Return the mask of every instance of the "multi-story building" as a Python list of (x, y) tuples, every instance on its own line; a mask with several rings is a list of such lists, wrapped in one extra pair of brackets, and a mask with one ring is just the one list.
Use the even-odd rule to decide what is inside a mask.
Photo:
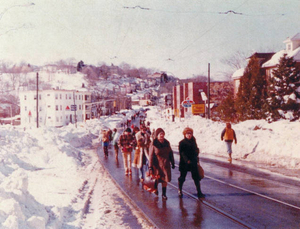
[[(173, 103), (174, 115), (177, 117), (185, 117), (185, 115), (189, 110), (190, 108), (182, 106), (183, 102), (187, 100), (194, 102), (192, 113), (195, 114), (199, 114), (204, 116), (208, 106), (208, 86), (207, 82), (189, 82), (182, 85), (178, 85), (173, 88)], [(209, 91), (210, 99), (210, 108), (211, 110), (219, 105), (232, 89), (232, 84), (229, 82), (210, 82), (210, 93)]]
[(64, 90), (43, 90), (39, 91), (23, 91), (19, 93), (20, 101), (20, 107), (21, 125), (37, 125), (37, 120), (39, 126), (52, 126), (57, 127), (67, 125), (70, 123), (81, 122), (91, 118), (91, 110), (92, 106), (90, 105), (91, 101), (91, 93), (86, 91)]

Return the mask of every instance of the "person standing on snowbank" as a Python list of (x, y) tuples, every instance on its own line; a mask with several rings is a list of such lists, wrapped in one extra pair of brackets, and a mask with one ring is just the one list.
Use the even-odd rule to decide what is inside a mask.
[(197, 194), (198, 198), (202, 198), (206, 196), (201, 192), (200, 181), (201, 179), (198, 170), (198, 164), (197, 164), (199, 160), (198, 156), (199, 154), (199, 149), (197, 145), (195, 137), (193, 135), (193, 129), (188, 127), (186, 127), (183, 131), (184, 139), (179, 142), (179, 149), (180, 159), (179, 166), (180, 176), (178, 179), (178, 194), (181, 199), (183, 195), (182, 191), (183, 183), (185, 182), (186, 176), (188, 171), (191, 171), (192, 177), (193, 180), (197, 190)]
[(221, 141), (225, 140), (225, 143), (227, 148), (227, 152), (229, 156), (229, 157), (228, 161), (232, 161), (232, 144), (234, 140), (236, 145), (237, 144), (237, 140), (235, 132), (232, 128), (230, 123), (226, 123), (226, 128), (222, 131), (221, 136)]
[[(175, 168), (175, 164), (173, 152), (170, 145), (169, 141), (164, 138), (165, 134), (164, 130), (161, 128), (157, 128), (156, 131), (156, 137), (152, 143), (151, 143), (149, 151), (149, 172), (156, 177), (159, 177), (157, 182), (162, 184), (162, 198), (163, 200), (167, 200), (166, 192), (167, 184), (167, 183), (171, 181), (171, 166), (173, 170)], [(158, 195), (158, 192), (155, 193)]]

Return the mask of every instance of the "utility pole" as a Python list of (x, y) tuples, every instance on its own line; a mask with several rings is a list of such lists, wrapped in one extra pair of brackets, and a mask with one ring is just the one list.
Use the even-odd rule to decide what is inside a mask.
[(210, 63), (208, 63), (208, 84), (207, 91), (208, 103), (207, 116), (209, 120), (210, 118)]
[(37, 124), (37, 128), (39, 128), (39, 108), (38, 104), (39, 106), (38, 100), (39, 100), (38, 96), (39, 82), (38, 77), (39, 77), (37, 72), (36, 79), (36, 85), (37, 83), (36, 92), (36, 116)]

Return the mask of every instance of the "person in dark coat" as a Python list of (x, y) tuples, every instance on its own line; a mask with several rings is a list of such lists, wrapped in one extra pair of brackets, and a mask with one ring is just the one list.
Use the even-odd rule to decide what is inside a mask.
[[(156, 138), (151, 143), (149, 151), (149, 168), (150, 174), (154, 175), (154, 176), (158, 177), (158, 183), (162, 183), (162, 198), (163, 200), (167, 200), (166, 191), (167, 186), (167, 182), (171, 182), (171, 166), (173, 170), (175, 168), (175, 164), (173, 152), (170, 145), (169, 141), (164, 138), (165, 134), (164, 130), (161, 128), (157, 128), (156, 133)], [(158, 195), (158, 192), (155, 193)]]
[(182, 190), (183, 184), (185, 181), (186, 176), (188, 171), (190, 171), (192, 175), (192, 179), (193, 179), (197, 190), (197, 194), (198, 198), (201, 198), (205, 196), (201, 191), (200, 182), (201, 179), (199, 175), (198, 168), (197, 164), (199, 160), (198, 156), (199, 154), (199, 149), (197, 145), (195, 137), (193, 135), (193, 129), (188, 127), (186, 127), (183, 131), (184, 139), (179, 142), (179, 147), (180, 159), (179, 166), (180, 176), (178, 179), (178, 194), (181, 199), (183, 195)]

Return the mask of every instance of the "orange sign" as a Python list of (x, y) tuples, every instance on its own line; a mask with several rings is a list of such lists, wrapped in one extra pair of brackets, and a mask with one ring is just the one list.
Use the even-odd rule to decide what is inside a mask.
[(192, 113), (195, 114), (204, 114), (205, 112), (205, 104), (192, 104)]

